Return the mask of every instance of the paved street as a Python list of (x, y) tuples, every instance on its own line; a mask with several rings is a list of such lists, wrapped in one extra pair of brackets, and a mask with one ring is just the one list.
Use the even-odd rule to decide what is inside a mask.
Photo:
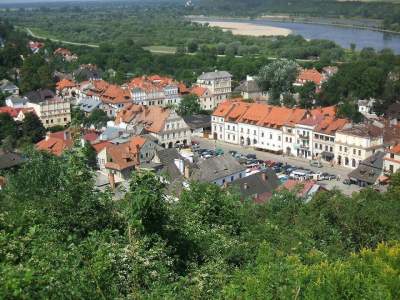
[(215, 148), (221, 148), (226, 152), (232, 150), (238, 151), (243, 154), (256, 154), (258, 159), (265, 160), (271, 160), (279, 162), (287, 163), (294, 166), (306, 168), (311, 170), (315, 172), (326, 172), (341, 177), (340, 181), (333, 180), (331, 181), (326, 180), (318, 182), (320, 183), (330, 190), (334, 188), (338, 188), (345, 194), (350, 195), (354, 192), (360, 191), (360, 187), (353, 185), (348, 186), (342, 183), (343, 179), (347, 178), (347, 174), (352, 170), (338, 166), (331, 167), (329, 164), (325, 163), (322, 168), (318, 168), (310, 166), (310, 161), (298, 158), (284, 156), (262, 151), (258, 151), (250, 147), (245, 147), (238, 145), (234, 145), (223, 142), (196, 137), (192, 140), (194, 140), (200, 143), (200, 148), (210, 149), (215, 150)]

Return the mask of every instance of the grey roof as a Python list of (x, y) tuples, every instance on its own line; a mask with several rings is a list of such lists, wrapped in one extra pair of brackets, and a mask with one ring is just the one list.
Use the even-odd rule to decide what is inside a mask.
[(27, 98), (15, 95), (13, 95), (6, 98), (6, 100), (8, 100), (12, 102), (14, 106), (15, 105), (25, 105), (27, 102), (28, 101)]
[(101, 102), (101, 101), (89, 97), (87, 98), (82, 99), (79, 104), (80, 109), (87, 113), (91, 113), (92, 111), (100, 106)]
[(196, 165), (194, 169), (192, 174), (191, 179), (200, 181), (205, 182), (212, 182), (221, 178), (222, 178), (245, 171), (246, 168), (243, 166), (234, 158), (229, 154), (224, 155), (211, 158), (204, 160), (199, 161)]
[(241, 82), (239, 86), (236, 89), (235, 87), (235, 91), (239, 92), (256, 93), (261, 93), (262, 91), (257, 82), (258, 81), (252, 80), (248, 81), (245, 81)]
[[(243, 198), (254, 197), (256, 201), (258, 200), (265, 201), (268, 197), (272, 195), (272, 192), (276, 190), (279, 186), (280, 182), (274, 171), (270, 169), (267, 169), (260, 172), (237, 180), (228, 185), (234, 188), (232, 189), (238, 189)], [(266, 176), (264, 181), (263, 174)]]
[(183, 161), (187, 161), (180, 154), (177, 149), (173, 148), (168, 148), (170, 149), (164, 149), (158, 150), (156, 151), (156, 155), (164, 167), (163, 167), (162, 171), (166, 172), (170, 178), (168, 178), (172, 181), (177, 180), (175, 179), (183, 178), (183, 176), (175, 164), (175, 159), (182, 159)]
[(217, 79), (230, 77), (231, 79), (232, 75), (229, 72), (225, 71), (216, 71), (214, 72), (210, 72), (204, 73), (201, 75), (199, 77), (200, 80), (213, 80)]
[(102, 77), (102, 72), (100, 69), (93, 67), (89, 68), (85, 67), (80, 67), (80, 68), (74, 71), (73, 74), (73, 75), (75, 78), (79, 76), (80, 78), (84, 80), (97, 79), (101, 79)]
[(116, 127), (107, 127), (105, 131), (100, 135), (100, 139), (104, 141), (105, 140), (109, 140), (117, 138), (120, 136), (121, 136), (124, 131), (123, 129)]
[(377, 151), (377, 152), (360, 163), (359, 166), (348, 175), (349, 178), (355, 180), (362, 182), (365, 182), (369, 184), (374, 184), (382, 173), (383, 169), (383, 165), (385, 153), (381, 151)]
[(30, 102), (35, 103), (39, 103), (49, 99), (51, 99), (55, 97), (55, 93), (52, 91), (48, 89), (40, 89), (38, 90), (29, 92), (24, 95), (29, 101)]
[(9, 152), (8, 153), (0, 152), (0, 170), (7, 169), (17, 166), (23, 163), (25, 161), (24, 160), (21, 155), (15, 153)]
[(0, 89), (4, 91), (8, 90), (12, 90), (17, 89), (19, 88), (14, 84), (8, 80), (6, 79), (4, 79), (0, 81)]
[(191, 116), (187, 116), (183, 117), (183, 118), (185, 122), (190, 128), (191, 129), (206, 128), (210, 128), (211, 126), (211, 115), (193, 115)]

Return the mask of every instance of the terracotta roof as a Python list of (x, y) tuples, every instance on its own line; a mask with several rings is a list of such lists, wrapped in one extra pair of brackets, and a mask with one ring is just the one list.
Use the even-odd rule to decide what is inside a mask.
[(73, 141), (70, 135), (69, 131), (61, 131), (59, 132), (51, 133), (47, 135), (45, 139), (37, 143), (36, 146), (37, 149), (43, 151), (47, 151), (57, 156), (61, 156), (64, 151), (72, 148), (73, 144)]
[(316, 132), (317, 132), (329, 135), (334, 135), (336, 131), (343, 129), (343, 128), (346, 124), (350, 123), (350, 121), (346, 119), (338, 118), (328, 117), (324, 119), (314, 128), (315, 133)]
[(369, 137), (374, 138), (379, 137), (383, 137), (383, 129), (371, 124), (354, 124), (350, 127), (340, 130), (341, 133), (355, 136), (364, 137)]
[(302, 181), (300, 182), (296, 180), (294, 180), (290, 179), (286, 181), (281, 188), (281, 189), (284, 188), (290, 191), (292, 191), (299, 188), (297, 196), (303, 197), (307, 196), (307, 194), (316, 183), (316, 182), (312, 180)]
[(233, 103), (233, 107), (227, 115), (226, 114), (225, 120), (228, 121), (236, 121), (244, 115), (249, 108), (251, 104), (250, 103), (242, 102), (235, 102), (237, 103)]
[(298, 82), (314, 82), (317, 86), (321, 84), (323, 80), (323, 76), (320, 72), (315, 69), (304, 69), (300, 71), (300, 72), (297, 79)]
[(70, 56), (72, 55), (71, 51), (67, 49), (63, 48), (57, 48), (54, 52), (55, 55)]
[(99, 134), (98, 134), (95, 132), (89, 132), (85, 134), (84, 133), (83, 138), (84, 140), (89, 142), (93, 142), (97, 140), (99, 138)]
[(267, 104), (253, 103), (249, 108), (242, 116), (237, 122), (244, 123), (252, 124), (256, 125), (257, 124), (265, 118), (270, 112), (273, 108), (273, 106)]
[(298, 123), (306, 114), (306, 110), (302, 109), (289, 109), (291, 108), (273, 106), (267, 115), (257, 125), (266, 127), (275, 128), (281, 128), (283, 125), (291, 123)]
[(20, 111), (20, 109), (18, 109), (10, 107), (0, 107), (0, 113), (5, 113), (9, 115), (11, 116), (9, 117), (15, 118), (17, 117)]
[(105, 147), (108, 157), (112, 159), (106, 163), (104, 167), (117, 170), (122, 170), (136, 166), (140, 164), (140, 150), (145, 143), (146, 139), (142, 137), (137, 136), (137, 137), (132, 138), (129, 142), (122, 144), (115, 145), (111, 144)]
[(400, 144), (398, 144), (396, 145), (389, 150), (390, 153), (394, 153), (395, 154), (400, 155)]
[(319, 124), (324, 120), (324, 116), (320, 115), (312, 115), (314, 116), (309, 116), (309, 117), (302, 120), (297, 123), (301, 125), (311, 126), (315, 126)]
[(106, 103), (116, 104), (121, 103), (127, 103), (131, 102), (131, 94), (129, 90), (116, 85), (108, 85), (104, 92), (103, 92), (101, 96), (101, 100)]
[(195, 86), (190, 89), (190, 93), (197, 95), (198, 97), (202, 97), (208, 90), (208, 89), (203, 87), (197, 86)]
[(92, 146), (95, 150), (98, 153), (102, 151), (100, 150), (102, 150), (109, 145), (111, 145), (111, 142), (107, 141), (99, 141), (101, 142), (93, 143)]
[(233, 108), (234, 107), (232, 102), (228, 101), (224, 101), (217, 106), (212, 115), (214, 116), (221, 117), (226, 117), (227, 115)]
[(179, 87), (177, 88), (182, 88), (182, 84), (177, 82), (173, 79), (169, 77), (164, 77), (157, 75), (153, 75), (147, 77), (145, 76), (133, 78), (128, 84), (129, 89), (139, 89), (143, 90), (147, 92), (155, 91), (159, 91), (163, 90), (166, 86), (171, 85), (175, 85)]
[(73, 81), (66, 79), (62, 79), (61, 81), (57, 82), (56, 86), (57, 90), (62, 91), (64, 89), (68, 88), (72, 88), (76, 87), (76, 85)]
[(117, 113), (115, 123), (119, 124), (123, 122), (126, 123), (130, 123), (134, 120), (136, 124), (142, 124), (146, 130), (150, 132), (159, 133), (164, 127), (166, 120), (169, 116), (172, 110), (158, 106), (152, 106), (148, 107), (143, 105), (129, 104)]
[(336, 106), (334, 105), (335, 106), (323, 107), (316, 108), (312, 110), (311, 111), (311, 115), (314, 116), (326, 116), (335, 117), (336, 115)]

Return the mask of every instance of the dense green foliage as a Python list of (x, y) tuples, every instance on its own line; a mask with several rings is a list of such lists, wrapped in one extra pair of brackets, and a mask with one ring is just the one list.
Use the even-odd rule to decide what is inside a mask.
[(189, 94), (191, 95), (186, 95), (182, 97), (181, 102), (180, 102), (178, 107), (177, 112), (180, 116), (189, 116), (195, 114), (201, 113), (201, 109), (198, 97), (193, 94)]
[(166, 298), (170, 299), (251, 298), (352, 298), (357, 297), (395, 299), (399, 297), (400, 247), (398, 241), (400, 237), (398, 218), (400, 207), (398, 199), (400, 178), (394, 176), (393, 184), (387, 193), (380, 194), (372, 190), (366, 190), (349, 198), (336, 191), (320, 194), (308, 203), (288, 192), (276, 193), (268, 204), (256, 205), (249, 201), (242, 202), (237, 194), (209, 184), (192, 183), (189, 191), (184, 191), (177, 202), (165, 197), (164, 185), (151, 173), (137, 173), (132, 177), (128, 192), (123, 200), (112, 201), (110, 191), (100, 192), (94, 188), (93, 172), (88, 169), (86, 158), (73, 150), (60, 158), (44, 153), (30, 153), (28, 162), (18, 171), (10, 175), (6, 189), (0, 192), (0, 298), (82, 298), (86, 299), (103, 298)]

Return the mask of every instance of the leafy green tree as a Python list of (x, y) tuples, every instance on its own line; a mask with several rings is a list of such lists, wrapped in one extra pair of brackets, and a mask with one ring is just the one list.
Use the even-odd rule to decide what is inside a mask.
[(296, 101), (292, 93), (284, 93), (283, 96), (282, 102), (285, 107), (287, 107), (291, 108), (295, 106), (296, 105)]
[(182, 98), (177, 110), (178, 114), (182, 116), (189, 116), (195, 114), (201, 113), (201, 109), (198, 96), (193, 94), (189, 94), (191, 95), (184, 95)]
[(101, 128), (105, 126), (109, 120), (108, 116), (107, 115), (103, 110), (96, 108), (91, 113), (87, 118), (86, 121), (86, 125), (90, 126), (91, 125), (95, 126), (97, 128)]
[(192, 40), (188, 42), (187, 47), (189, 53), (193, 53), (197, 52), (198, 48), (198, 43), (194, 40)]
[(28, 139), (31, 143), (36, 143), (43, 139), (45, 137), (46, 131), (41, 121), (38, 116), (34, 113), (26, 113), (25, 116), (24, 120), (22, 121), (21, 128), (23, 136)]
[(299, 103), (300, 107), (305, 109), (309, 109), (313, 107), (316, 96), (316, 86), (314, 82), (308, 81), (310, 82), (307, 82), (302, 86), (298, 89), (300, 99)]
[(338, 108), (337, 112), (337, 116), (350, 119), (354, 122), (356, 123), (360, 123), (363, 119), (363, 115), (358, 111), (358, 106), (351, 100), (347, 100), (339, 105)]
[(95, 169), (97, 168), (97, 154), (95, 150), (92, 145), (88, 142), (85, 142), (84, 146), (82, 150), (84, 156), (87, 164), (90, 168)]
[(277, 101), (282, 93), (291, 92), (293, 88), (293, 84), (298, 76), (299, 70), (299, 65), (295, 61), (287, 60), (276, 60), (271, 63), (261, 68), (258, 77), (258, 82), (261, 88), (266, 91), (270, 92), (272, 100)]
[(3, 143), (4, 141), (7, 137), (11, 137), (16, 138), (17, 136), (18, 130), (16, 122), (14, 120), (9, 114), (5, 113), (0, 113), (0, 143)]

